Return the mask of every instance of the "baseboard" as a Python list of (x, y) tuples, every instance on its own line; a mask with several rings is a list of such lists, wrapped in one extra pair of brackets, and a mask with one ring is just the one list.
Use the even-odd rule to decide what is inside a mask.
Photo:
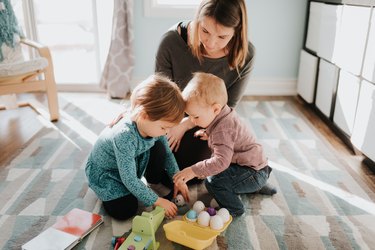
[[(258, 78), (251, 78), (249, 83), (245, 91), (245, 96), (293, 96), (297, 95), (297, 79), (280, 79), (272, 78), (274, 79)], [(140, 82), (147, 78), (134, 77), (131, 83), (131, 90)]]
[(249, 83), (245, 92), (245, 95), (250, 96), (293, 96), (297, 95), (297, 79), (267, 79), (253, 78), (255, 79), (250, 79), (250, 83)]
[(88, 84), (75, 83), (67, 84), (59, 83), (58, 85), (57, 83), (57, 88), (58, 92), (105, 92), (105, 90), (99, 86), (99, 84), (92, 83)]
[[(297, 95), (297, 79), (270, 79), (252, 78), (245, 91), (245, 96), (293, 96)], [(79, 92), (105, 92), (105, 89), (100, 88), (98, 84), (57, 84), (58, 91), (62, 92), (66, 91)], [(142, 77), (133, 77), (131, 84), (131, 91), (141, 82), (148, 77), (140, 78)]]

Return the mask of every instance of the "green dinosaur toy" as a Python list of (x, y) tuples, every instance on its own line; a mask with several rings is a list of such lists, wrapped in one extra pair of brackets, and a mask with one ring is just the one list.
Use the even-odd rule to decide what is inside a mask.
[(158, 206), (152, 211), (150, 212), (143, 212), (141, 216), (138, 215), (134, 217), (132, 224), (132, 231), (125, 241), (118, 250), (158, 250), (160, 243), (156, 241), (155, 237), (155, 233), (163, 220), (165, 215), (165, 210)]

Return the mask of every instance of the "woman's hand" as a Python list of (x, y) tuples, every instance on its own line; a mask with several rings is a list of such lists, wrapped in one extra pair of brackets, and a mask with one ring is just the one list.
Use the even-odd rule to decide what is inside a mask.
[(195, 177), (196, 177), (195, 173), (193, 172), (192, 167), (188, 167), (176, 173), (173, 177), (173, 182), (177, 185), (181, 185), (181, 183), (182, 183), (186, 184), (187, 182)]
[(186, 116), (182, 121), (181, 123), (174, 127), (170, 128), (168, 132), (167, 137), (171, 150), (175, 152), (177, 151), (180, 145), (181, 140), (186, 131), (192, 128), (194, 126), (193, 125), (190, 120)]
[(113, 120), (112, 120), (110, 124), (107, 125), (111, 128), (119, 122), (125, 115), (125, 113), (121, 113), (118, 117)]
[(202, 140), (208, 140), (208, 136), (205, 129), (199, 129), (201, 130), (197, 130), (194, 134), (195, 137), (198, 137)]
[(177, 214), (177, 205), (172, 202), (166, 199), (159, 197), (154, 204), (154, 206), (159, 206), (163, 208), (164, 208), (166, 217), (168, 218), (172, 218), (176, 216)]
[(187, 184), (182, 182), (179, 182), (174, 184), (174, 193), (173, 197), (176, 198), (176, 196), (179, 192), (182, 195), (185, 201), (185, 203), (188, 203), (190, 201), (189, 196), (189, 190)]

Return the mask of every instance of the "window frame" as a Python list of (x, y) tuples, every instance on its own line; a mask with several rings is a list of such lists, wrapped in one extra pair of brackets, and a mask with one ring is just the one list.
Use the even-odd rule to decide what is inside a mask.
[(174, 1), (174, 3), (172, 4), (162, 4), (158, 3), (158, 0), (145, 0), (143, 1), (144, 7), (144, 16), (147, 17), (154, 17), (173, 18), (192, 19), (195, 15), (196, 10), (198, 6), (198, 4), (188, 4), (190, 5), (182, 4), (178, 4), (178, 1)]

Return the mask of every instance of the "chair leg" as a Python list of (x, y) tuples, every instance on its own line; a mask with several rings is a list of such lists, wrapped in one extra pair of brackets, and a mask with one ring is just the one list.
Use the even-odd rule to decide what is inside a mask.
[(59, 111), (58, 100), (56, 83), (54, 79), (53, 73), (47, 71), (45, 75), (45, 80), (47, 81), (46, 86), (46, 90), (48, 102), (49, 111), (50, 115), (50, 120), (53, 121), (57, 121), (59, 118)]

